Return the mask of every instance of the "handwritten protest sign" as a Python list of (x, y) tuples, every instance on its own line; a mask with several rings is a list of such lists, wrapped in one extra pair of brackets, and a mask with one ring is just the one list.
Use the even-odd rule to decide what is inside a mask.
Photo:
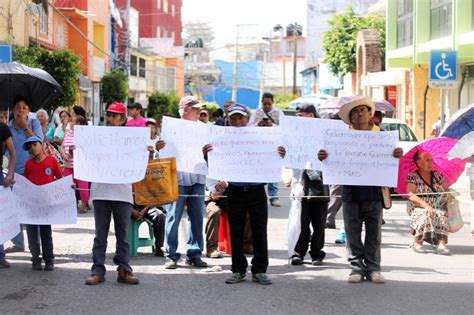
[(16, 208), (16, 199), (13, 193), (10, 188), (6, 188), (0, 187), (0, 245), (7, 241), (11, 239), (15, 236), (20, 232), (20, 225), (18, 215), (18, 211)]
[(393, 151), (398, 145), (398, 131), (380, 132), (326, 129), (324, 139), (324, 147), (328, 152), (328, 158), (323, 163), (323, 180), (325, 184), (355, 185), (362, 186), (378, 186), (397, 187), (397, 182), (399, 160), (393, 157)]
[(289, 116), (285, 117), (284, 132), (284, 145), (286, 149), (286, 155), (283, 163), (284, 167), (296, 169), (303, 169), (322, 170), (322, 163), (317, 159), (317, 154), (319, 150), (324, 148), (324, 133), (327, 128), (338, 129), (347, 129), (347, 125), (338, 120), (331, 120)]
[(128, 127), (76, 126), (74, 133), (74, 140), (76, 148), (74, 151), (74, 176), (78, 179), (91, 182), (116, 184), (131, 183), (139, 181), (144, 178), (149, 156), (147, 148), (149, 144), (150, 132), (148, 128)]
[(203, 146), (208, 143), (209, 125), (198, 122), (168, 117), (164, 116), (162, 123), (161, 137), (166, 143), (165, 148), (161, 150), (159, 154), (161, 158), (170, 157), (176, 157), (177, 171), (206, 175), (207, 173), (207, 165), (203, 157), (202, 150)]
[(74, 190), (71, 188), (72, 184), (72, 176), (68, 176), (48, 184), (39, 186), (33, 184), (24, 177), (15, 173), (15, 183), (13, 187), (13, 194), (16, 199), (16, 204), (15, 208), (19, 216), (19, 222), (23, 224), (48, 225), (51, 224), (72, 224), (76, 223), (77, 217), (77, 212), (75, 194)]
[(208, 154), (209, 170), (209, 177), (220, 180), (239, 182), (257, 182), (262, 183), (275, 182), (279, 182), (281, 178), (283, 159), (278, 155), (277, 150), (278, 146), (282, 145), (282, 129), (277, 127), (273, 128), (253, 127), (238, 128), (232, 127), (211, 126), (209, 138), (210, 142), (213, 146), (213, 150)]

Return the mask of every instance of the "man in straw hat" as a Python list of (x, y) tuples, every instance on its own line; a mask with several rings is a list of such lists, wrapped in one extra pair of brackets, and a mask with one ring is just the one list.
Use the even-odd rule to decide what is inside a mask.
[[(380, 273), (381, 249), (382, 205), (381, 187), (369, 186), (352, 186), (344, 185), (342, 194), (344, 223), (347, 235), (348, 260), (352, 269), (348, 281), (350, 283), (360, 283), (364, 278), (374, 283), (385, 283), (385, 277)], [(371, 123), (371, 119), (375, 110), (375, 106), (373, 102), (369, 97), (359, 96), (354, 96), (345, 104), (341, 108), (339, 112), (339, 116), (346, 124), (351, 125), (353, 130), (372, 131), (380, 131), (379, 127)], [(322, 161), (326, 159), (329, 153), (325, 150), (318, 151), (318, 159)], [(401, 158), (404, 151), (400, 148), (395, 148), (393, 154), (394, 158)], [(364, 223), (366, 235), (364, 244), (361, 239), (362, 232), (362, 223)]]

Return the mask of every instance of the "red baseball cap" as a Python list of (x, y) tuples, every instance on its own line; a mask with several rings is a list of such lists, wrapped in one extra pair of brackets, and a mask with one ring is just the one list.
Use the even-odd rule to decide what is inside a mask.
[(113, 102), (107, 107), (106, 112), (116, 113), (126, 115), (127, 113), (127, 109), (125, 105), (121, 103), (117, 102)]

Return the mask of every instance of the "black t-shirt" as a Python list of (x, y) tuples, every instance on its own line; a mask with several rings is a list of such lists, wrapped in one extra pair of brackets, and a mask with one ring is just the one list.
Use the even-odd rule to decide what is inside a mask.
[(1, 157), (0, 161), (0, 165), (3, 158), (4, 153), (3, 148), (4, 148), (4, 144), (8, 138), (12, 137), (9, 127), (4, 123), (0, 123), (0, 157)]

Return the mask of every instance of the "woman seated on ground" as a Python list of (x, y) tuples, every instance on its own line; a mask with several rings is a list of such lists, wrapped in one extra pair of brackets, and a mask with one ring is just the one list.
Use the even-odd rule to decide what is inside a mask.
[(447, 208), (448, 195), (442, 193), (449, 190), (441, 173), (432, 170), (432, 157), (429, 152), (421, 151), (417, 151), (414, 156), (414, 161), (418, 169), (407, 177), (407, 190), (410, 196), (407, 206), (407, 210), (412, 219), (411, 226), (411, 231), (414, 236), (414, 241), (413, 250), (418, 253), (426, 253), (426, 251), (422, 246), (424, 241), (437, 245), (437, 254), (449, 255), (450, 251), (446, 247), (448, 240), (448, 234), (449, 230)]

